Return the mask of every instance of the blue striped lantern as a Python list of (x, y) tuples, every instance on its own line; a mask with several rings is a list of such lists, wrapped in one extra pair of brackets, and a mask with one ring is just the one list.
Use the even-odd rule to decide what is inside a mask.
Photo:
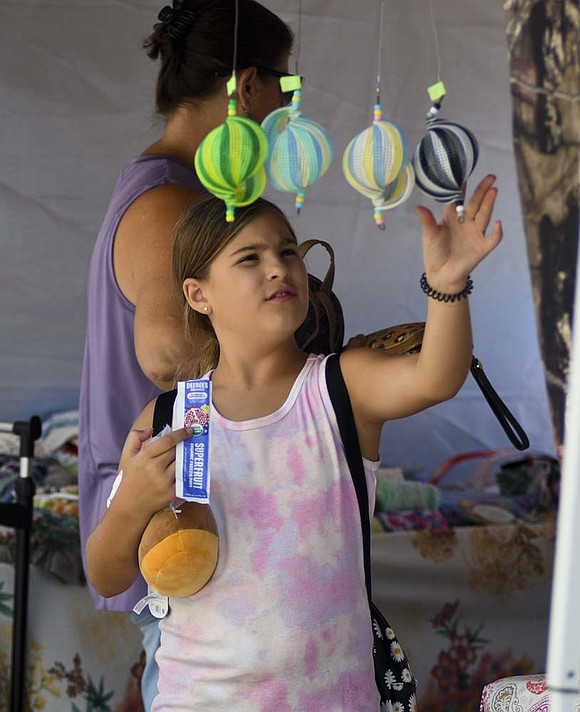
[(353, 138), (347, 146), (343, 155), (343, 172), (348, 183), (357, 191), (372, 201), (374, 208), (374, 218), (378, 227), (384, 230), (383, 211), (395, 207), (405, 201), (410, 195), (414, 186), (414, 173), (410, 162), (408, 144), (405, 134), (395, 122), (382, 120), (382, 110), (380, 104), (374, 106), (374, 120), (372, 125)]
[(463, 219), (465, 211), (463, 203), (462, 186), (471, 174), (477, 163), (479, 152), (477, 140), (470, 130), (454, 122), (437, 119), (431, 111), (427, 119), (428, 131), (415, 150), (412, 157), (416, 183), (422, 192), (439, 202), (455, 204), (459, 219)]
[(278, 109), (269, 114), (262, 123), (262, 128), (267, 139), (269, 148), (265, 164), (266, 173), (271, 185), (279, 191), (296, 193), (295, 205), (298, 214), (304, 204), (306, 189), (327, 172), (334, 155), (333, 143), (324, 128), (314, 121), (304, 118), (300, 112), (300, 89), (294, 92), (291, 106)]

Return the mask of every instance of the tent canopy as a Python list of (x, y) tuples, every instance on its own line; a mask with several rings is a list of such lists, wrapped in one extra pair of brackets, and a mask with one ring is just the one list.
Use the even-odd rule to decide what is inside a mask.
[[(26, 0), (4, 4), (0, 35), (0, 287), (1, 342), (0, 357), (0, 419), (9, 420), (77, 408), (85, 324), (87, 271), (92, 247), (114, 183), (122, 165), (152, 141), (161, 128), (152, 111), (156, 67), (139, 47), (158, 15), (162, 3), (67, 0), (51, 3)], [(298, 23), (298, 5), (271, 0), (264, 3), (287, 20), (296, 33), (301, 27), (299, 69), (306, 77), (302, 108), (304, 115), (321, 123), (334, 139), (335, 157), (329, 172), (308, 191), (302, 214), (295, 216), (292, 196), (268, 188), (266, 194), (290, 215), (300, 240), (317, 237), (332, 243), (338, 263), (334, 289), (344, 305), (347, 337), (394, 324), (425, 319), (425, 298), (418, 285), (422, 267), (419, 223), (413, 207), (421, 202), (440, 214), (443, 208), (416, 190), (405, 204), (385, 213), (386, 231), (377, 230), (372, 217), (372, 205), (347, 184), (341, 169), (342, 154), (350, 139), (372, 123), (377, 61), (379, 4), (375, 1), (317, 0), (302, 4), (302, 18)], [(487, 171), (497, 174), (500, 191), (496, 214), (503, 222), (504, 242), (473, 275), (475, 287), (471, 300), (475, 350), (494, 386), (525, 428), (535, 449), (553, 452), (553, 441), (534, 317), (527, 256), (513, 154), (505, 20), (500, 3), (482, 3), (475, 0), (443, 0), (433, 5), (442, 72), (448, 93), (440, 116), (461, 122), (475, 133), (480, 145), (480, 161), (468, 185), (472, 187)], [(456, 398), (421, 414), (384, 426), (381, 456), (384, 463), (427, 473), (456, 452), (510, 446), (474, 381), (470, 377)], [(382, 59), (382, 103), (385, 117), (402, 125), (413, 148), (426, 132), (425, 116), (430, 104), (426, 89), (438, 79), (434, 32), (427, 0), (386, 2)], [(321, 276), (327, 266), (323, 250), (308, 259), (310, 270)]]

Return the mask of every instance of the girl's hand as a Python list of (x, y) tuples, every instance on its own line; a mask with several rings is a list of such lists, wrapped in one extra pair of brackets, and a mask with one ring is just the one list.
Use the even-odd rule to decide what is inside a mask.
[(493, 186), (496, 176), (488, 175), (479, 184), (466, 204), (464, 221), (460, 222), (457, 216), (455, 205), (450, 204), (446, 207), (441, 222), (437, 223), (431, 211), (423, 206), (417, 206), (417, 212), (421, 222), (423, 234), (423, 258), (428, 283), (434, 289), (445, 294), (454, 294), (462, 291), (466, 285), (467, 277), (478, 264), (498, 245), (502, 238), (501, 222), (496, 221), (490, 234), (485, 235), (491, 216), (498, 190)]
[(175, 497), (175, 449), (177, 444), (189, 438), (192, 433), (192, 428), (182, 428), (165, 435), (146, 445), (152, 434), (152, 429), (130, 431), (125, 443), (120, 463), (124, 476), (115, 497), (123, 497), (135, 510), (148, 517), (167, 506)]

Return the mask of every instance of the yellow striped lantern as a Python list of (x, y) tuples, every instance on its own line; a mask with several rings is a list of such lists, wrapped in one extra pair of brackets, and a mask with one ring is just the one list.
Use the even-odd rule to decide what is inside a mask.
[(415, 181), (421, 191), (438, 202), (455, 204), (459, 220), (463, 220), (465, 211), (462, 193), (463, 185), (476, 166), (479, 152), (477, 140), (471, 131), (455, 122), (435, 118), (441, 104), (434, 104), (427, 116), (428, 132), (420, 142), (413, 153), (412, 160), (415, 172)]
[(414, 175), (409, 156), (408, 142), (402, 129), (394, 122), (383, 120), (381, 104), (377, 103), (374, 107), (374, 123), (350, 141), (343, 154), (343, 172), (348, 183), (357, 191), (371, 200), (374, 207), (374, 218), (378, 228), (385, 229), (382, 211), (395, 207), (409, 198), (414, 186)]
[(253, 202), (263, 193), (266, 183), (266, 176), (264, 165), (268, 150), (267, 140), (259, 124), (252, 120), (236, 114), (236, 99), (230, 99), (228, 107), (228, 116), (225, 122), (213, 130), (202, 140), (195, 154), (194, 165), (200, 181), (208, 191), (225, 202), (226, 208), (226, 221), (234, 222), (235, 208), (247, 205)]
[(299, 214), (305, 199), (306, 189), (327, 172), (334, 155), (333, 143), (324, 128), (317, 123), (302, 116), (300, 111), (301, 99), (301, 89), (295, 89), (290, 106), (278, 109), (269, 114), (261, 124), (266, 136), (269, 148), (265, 166), (267, 176), (272, 186), (278, 190), (296, 194), (295, 203), (296, 210)]

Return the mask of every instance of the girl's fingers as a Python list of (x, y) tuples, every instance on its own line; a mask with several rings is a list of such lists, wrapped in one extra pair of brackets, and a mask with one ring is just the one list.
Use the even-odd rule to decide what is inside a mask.
[(163, 436), (149, 445), (147, 451), (151, 456), (156, 457), (164, 454), (164, 453), (173, 451), (177, 444), (186, 440), (191, 436), (193, 429), (189, 427), (173, 431)]
[(497, 220), (494, 225), (491, 235), (487, 238), (486, 243), (488, 245), (489, 251), (493, 250), (501, 241), (503, 237), (503, 229), (501, 221)]
[(151, 438), (153, 431), (151, 427), (144, 430), (131, 430), (128, 435), (126, 441), (125, 446), (127, 453), (133, 455), (140, 451), (144, 442)]
[(418, 216), (421, 223), (421, 226), (424, 232), (431, 230), (437, 227), (437, 223), (433, 214), (429, 209), (423, 206), (416, 206), (416, 212)]
[(471, 197), (466, 205), (465, 212), (466, 217), (474, 220), (486, 198), (496, 179), (495, 175), (489, 174), (477, 185)]
[(497, 195), (497, 189), (491, 187), (487, 192), (482, 202), (478, 211), (474, 217), (474, 222), (484, 235), (491, 219)]

